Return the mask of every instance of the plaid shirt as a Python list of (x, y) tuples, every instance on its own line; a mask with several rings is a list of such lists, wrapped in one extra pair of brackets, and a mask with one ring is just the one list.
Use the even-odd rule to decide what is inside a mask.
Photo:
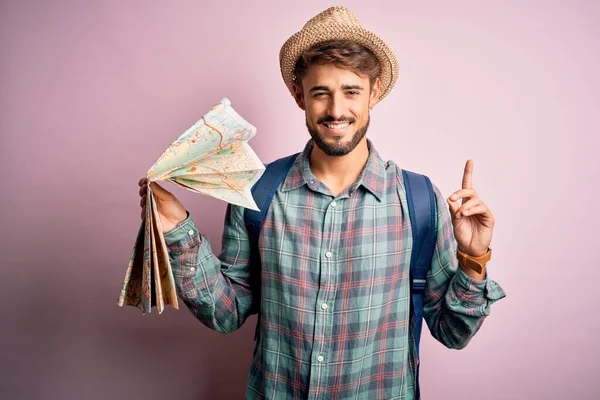
[[(261, 232), (259, 245), (262, 261), (262, 287), (260, 332), (250, 369), (246, 394), (247, 399), (415, 399), (415, 369), (418, 363), (409, 321), (411, 297), (409, 276), (412, 238), (406, 196), (399, 167), (392, 162), (385, 163), (369, 141), (370, 155), (363, 171), (355, 184), (336, 196), (314, 176), (309, 167), (309, 155), (314, 142), (309, 141), (304, 151), (297, 159), (274, 197)], [(221, 255), (214, 255), (207, 239), (198, 233), (191, 216), (165, 235), (179, 296), (195, 316), (206, 326), (223, 333), (235, 331), (254, 312), (249, 263), (250, 244), (244, 222), (243, 208), (229, 205), (226, 212)], [(433, 336), (449, 348), (463, 348), (479, 329), (493, 302), (505, 296), (503, 290), (492, 280), (473, 281), (458, 266), (455, 241), (446, 203), (438, 188), (434, 186), (438, 206), (437, 240), (425, 294), (424, 317)]]

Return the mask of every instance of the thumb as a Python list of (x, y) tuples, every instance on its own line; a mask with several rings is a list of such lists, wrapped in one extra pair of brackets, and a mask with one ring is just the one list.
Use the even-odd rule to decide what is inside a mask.
[(452, 201), (449, 197), (447, 200), (449, 207), (452, 220), (454, 220), (458, 218), (459, 217), (457, 214), (458, 211), (460, 207), (458, 203), (458, 201)]
[(174, 198), (174, 195), (155, 182), (150, 182), (150, 186), (155, 197), (161, 200), (170, 200)]

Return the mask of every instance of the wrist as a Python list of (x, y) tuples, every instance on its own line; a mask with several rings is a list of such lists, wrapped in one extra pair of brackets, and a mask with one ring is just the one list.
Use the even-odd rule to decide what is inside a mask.
[(460, 264), (467, 273), (469, 273), (469, 270), (474, 271), (476, 274), (481, 275), (485, 273), (485, 267), (487, 263), (491, 258), (492, 250), (488, 247), (487, 251), (484, 254), (476, 256), (471, 255), (464, 252), (459, 248), (457, 248), (457, 257)]
[(457, 251), (471, 258), (478, 258), (484, 256), (491, 250), (489, 247), (483, 251), (481, 251), (477, 252), (472, 250), (466, 251), (462, 249), (461, 249), (460, 245), (457, 244)]
[(171, 220), (170, 219), (164, 222), (161, 221), (163, 234), (166, 234), (172, 231), (176, 228), (184, 223), (190, 218), (190, 213), (186, 210), (184, 211), (184, 215), (183, 217), (179, 216), (178, 218)]

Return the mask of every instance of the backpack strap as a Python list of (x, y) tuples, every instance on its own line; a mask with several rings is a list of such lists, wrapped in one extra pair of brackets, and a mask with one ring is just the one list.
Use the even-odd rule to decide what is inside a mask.
[(286, 177), (290, 169), (297, 157), (299, 153), (276, 160), (267, 165), (263, 174), (251, 189), (253, 197), (260, 211), (251, 210), (246, 208), (244, 211), (244, 219), (249, 238), (251, 250), (250, 257), (250, 267), (252, 272), (253, 282), (252, 286), (253, 290), (254, 306), (258, 316), (255, 334), (255, 341), (257, 339), (260, 327), (261, 271), (261, 266), (260, 253), (258, 247), (259, 235), (268, 209), (278, 188)]
[[(436, 238), (436, 199), (431, 182), (427, 176), (408, 171), (402, 170), (403, 179), (408, 203), (413, 242), (410, 265), (411, 293), (411, 325), (416, 347), (417, 359), (419, 355), (420, 336), (422, 331), (424, 294), (426, 285), (426, 277), (432, 261)], [(417, 365), (415, 373), (417, 399), (420, 395), (419, 389), (418, 367)]]

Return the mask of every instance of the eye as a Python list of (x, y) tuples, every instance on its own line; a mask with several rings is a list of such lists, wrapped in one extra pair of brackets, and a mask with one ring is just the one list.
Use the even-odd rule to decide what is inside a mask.
[(324, 92), (318, 92), (314, 94), (314, 97), (317, 98), (321, 98), (326, 96), (328, 94)]
[(360, 92), (356, 91), (348, 91), (347, 94), (351, 96), (355, 96), (360, 94)]

